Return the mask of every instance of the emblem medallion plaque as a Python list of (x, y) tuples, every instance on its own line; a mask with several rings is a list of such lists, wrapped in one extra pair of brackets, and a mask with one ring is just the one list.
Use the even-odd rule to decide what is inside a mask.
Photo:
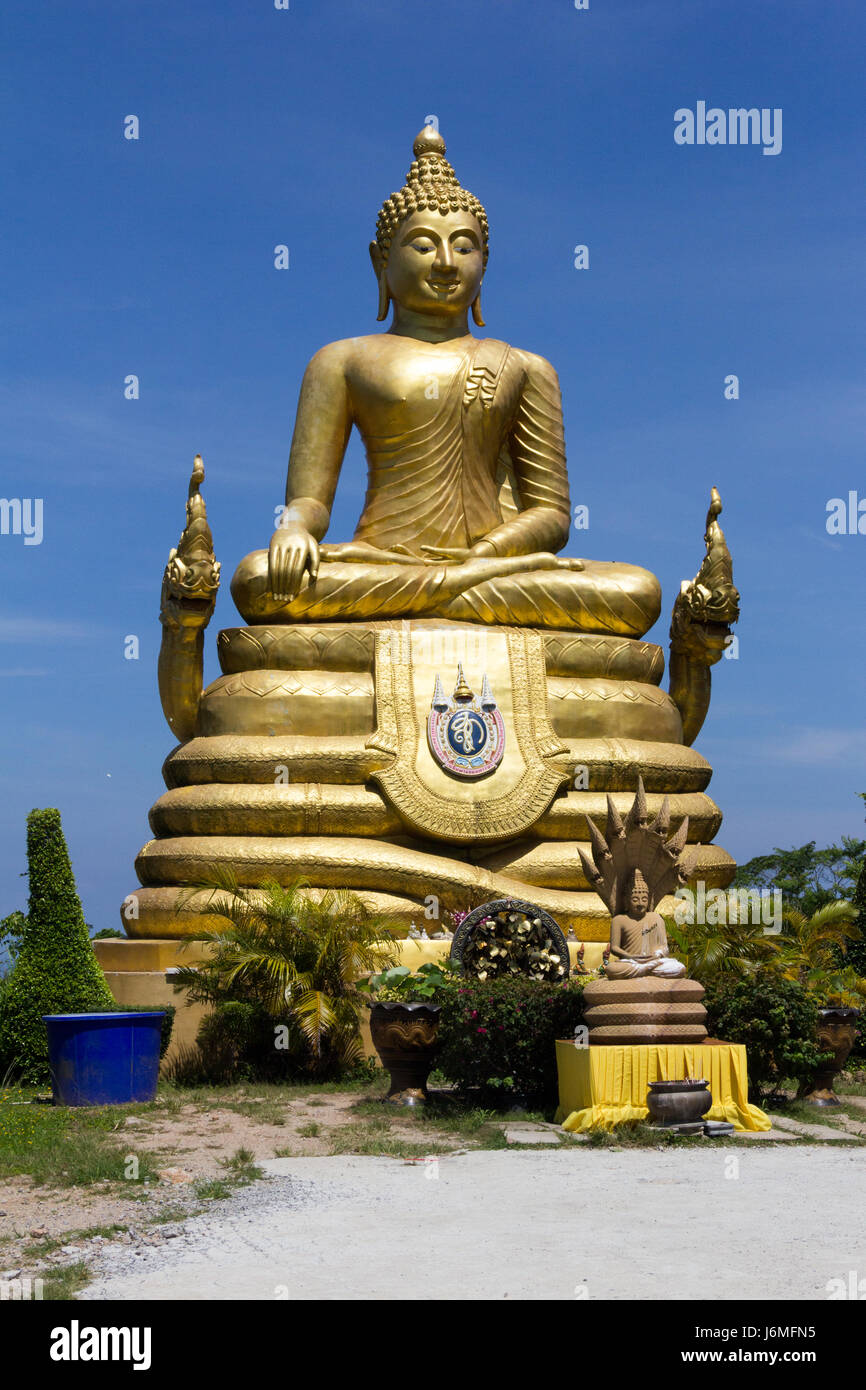
[(451, 698), (445, 696), (440, 678), (437, 672), (427, 727), (429, 749), (439, 766), (458, 777), (471, 778), (484, 776), (494, 771), (501, 761), (505, 750), (505, 730), (503, 720), (491, 691), (487, 675), (483, 677), (481, 695), (477, 697), (466, 683), (460, 664), (455, 689)]

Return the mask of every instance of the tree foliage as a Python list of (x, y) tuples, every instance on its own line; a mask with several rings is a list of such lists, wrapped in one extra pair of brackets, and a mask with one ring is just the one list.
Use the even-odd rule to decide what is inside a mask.
[(84, 1012), (115, 1008), (115, 1004), (93, 952), (76, 887), (58, 810), (54, 809), (33, 810), (27, 818), (27, 845), (30, 900), (26, 916), (11, 914), (20, 933), (14, 967), (4, 986), (0, 1023), (0, 1067), (17, 1069), (26, 1083), (40, 1084), (51, 1080), (44, 1014)]
[(452, 979), (437, 992), (436, 1000), (441, 1006), (439, 1037), (441, 1048), (435, 1066), (464, 1093), (471, 1093), (490, 1104), (513, 1104), (517, 1098), (528, 1104), (549, 1104), (555, 1100), (557, 1079), (555, 1040), (573, 1038), (575, 1027), (583, 1021), (583, 989), (585, 980), (573, 975), (566, 984), (537, 981), (521, 976), (506, 976), (484, 982), (470, 976)]
[[(848, 946), (847, 955), (849, 964), (862, 976), (866, 976), (866, 850), (860, 856), (859, 868), (856, 883), (851, 897), (852, 905), (856, 912), (855, 923), (857, 934)], [(866, 803), (866, 793), (860, 793), (862, 798)]]
[(781, 891), (784, 904), (810, 917), (822, 907), (835, 900), (850, 898), (854, 892), (866, 848), (866, 841), (843, 835), (842, 843), (818, 850), (814, 841), (799, 847), (786, 850), (777, 847), (769, 855), (758, 856), (738, 868), (733, 887)]

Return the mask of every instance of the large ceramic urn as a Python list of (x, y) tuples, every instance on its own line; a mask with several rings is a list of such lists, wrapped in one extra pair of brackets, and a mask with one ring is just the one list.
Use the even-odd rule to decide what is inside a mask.
[(817, 1036), (819, 1045), (823, 1052), (831, 1054), (830, 1060), (816, 1070), (811, 1085), (804, 1098), (808, 1103), (820, 1106), (837, 1106), (841, 1104), (833, 1089), (835, 1076), (841, 1071), (851, 1051), (857, 1036), (860, 1011), (852, 1007), (839, 1006), (819, 1008)]
[(441, 1006), (427, 1002), (386, 1001), (373, 1003), (370, 1010), (370, 1024), (372, 1040), (384, 1067), (390, 1072), (391, 1084), (387, 1099), (391, 1103), (408, 1106), (422, 1105), (428, 1098), (426, 1082), (438, 1048), (439, 1015)]

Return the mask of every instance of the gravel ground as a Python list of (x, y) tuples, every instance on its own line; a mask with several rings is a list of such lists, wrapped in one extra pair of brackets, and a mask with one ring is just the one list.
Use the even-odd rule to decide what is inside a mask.
[(424, 1162), (353, 1156), (277, 1159), (262, 1165), (270, 1176), (177, 1226), (178, 1236), (157, 1247), (107, 1247), (93, 1265), (96, 1279), (80, 1297), (87, 1299), (403, 1299), (407, 1298), (790, 1299), (827, 1298), (827, 1280), (866, 1274), (866, 1151), (837, 1146), (741, 1146), (699, 1150), (475, 1151)]

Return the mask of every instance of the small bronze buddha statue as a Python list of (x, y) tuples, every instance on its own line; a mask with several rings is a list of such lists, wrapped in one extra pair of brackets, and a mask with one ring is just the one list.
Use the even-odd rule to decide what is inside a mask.
[(664, 921), (658, 912), (651, 910), (649, 887), (640, 869), (635, 867), (627, 883), (624, 895), (625, 911), (614, 914), (611, 923), (610, 955), (605, 974), (611, 979), (625, 979), (638, 978), (651, 974), (672, 978), (685, 976), (687, 967), (669, 955), (667, 936)]
[(698, 981), (688, 979), (685, 965), (670, 955), (664, 919), (655, 907), (661, 898), (687, 885), (699, 852), (695, 847), (686, 848), (689, 829), (687, 820), (670, 834), (670, 807), (666, 797), (654, 819), (649, 816), (644, 784), (640, 776), (633, 804), (624, 819), (610, 800), (604, 836), (588, 817), (592, 854), (580, 853), (586, 877), (611, 913), (610, 952), (602, 978), (589, 982), (583, 993), (589, 1044), (698, 1043), (706, 1037), (704, 990)]

